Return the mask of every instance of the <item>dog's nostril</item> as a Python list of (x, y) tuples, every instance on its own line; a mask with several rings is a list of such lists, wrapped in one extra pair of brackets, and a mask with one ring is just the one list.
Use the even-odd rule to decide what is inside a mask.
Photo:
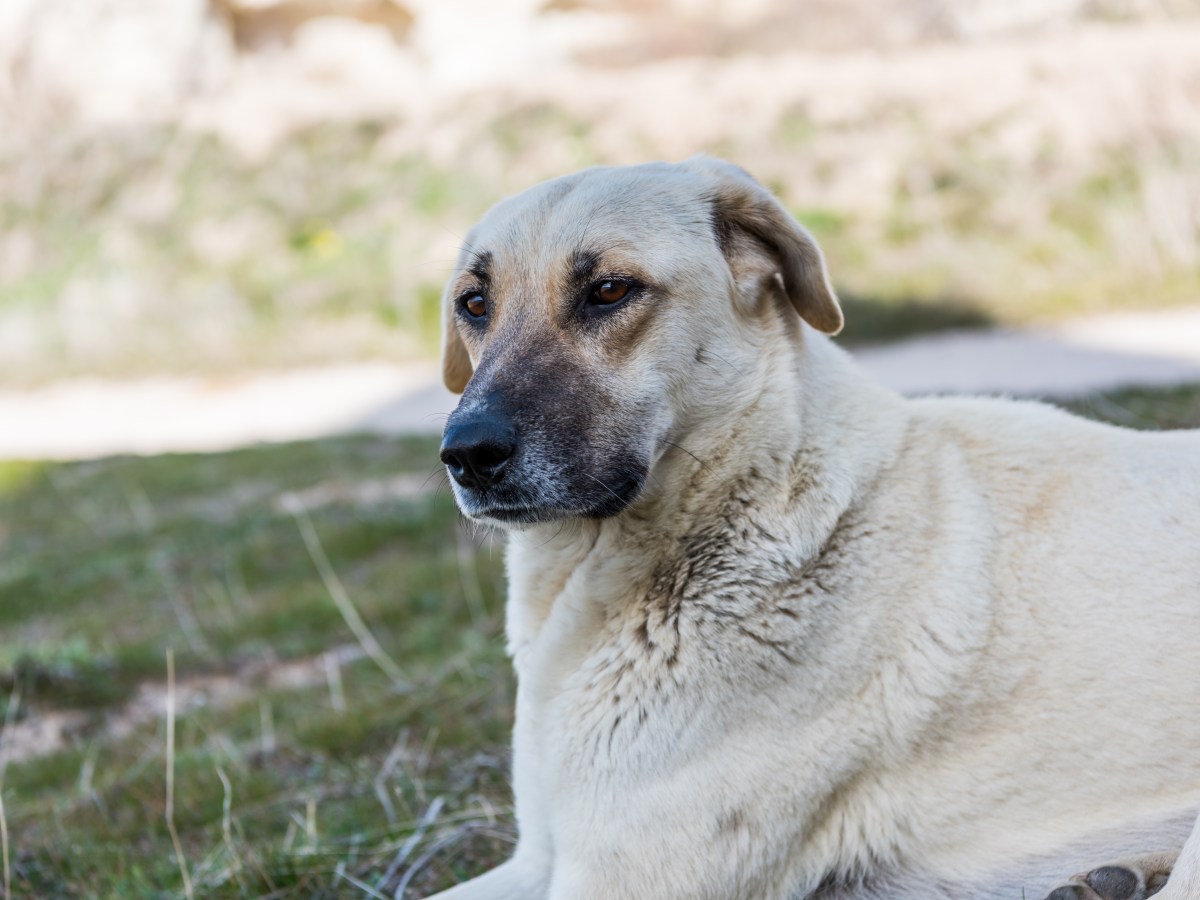
[(443, 449), (440, 455), (441, 461), (445, 464), (452, 474), (456, 476), (462, 473), (463, 469), (463, 464), (456, 451), (449, 449)]
[(502, 478), (504, 466), (516, 451), (515, 431), (509, 422), (496, 419), (485, 419), (456, 424), (447, 429), (443, 442), (440, 457), (454, 479), (465, 487), (476, 488), (488, 487)]
[(476, 469), (495, 468), (501, 465), (510, 458), (515, 448), (511, 443), (484, 443), (472, 449), (471, 458), (472, 464)]

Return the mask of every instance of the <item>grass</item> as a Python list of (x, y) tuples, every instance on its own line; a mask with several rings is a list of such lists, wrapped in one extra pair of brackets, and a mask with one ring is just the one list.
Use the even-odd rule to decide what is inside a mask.
[[(511, 707), (511, 684), (500, 641), (500, 570), (498, 550), (465, 532), (437, 474), (424, 483), (437, 459), (430, 441), (351, 438), (214, 455), (116, 459), (69, 465), (0, 465), (0, 520), (5, 550), (0, 582), (0, 690), (8, 703), (19, 695), (13, 734), (27, 723), (67, 717), (71, 737), (55, 752), (9, 764), (3, 781), (17, 897), (150, 897), (179, 895), (182, 886), (165, 820), (165, 721), (146, 708), (163, 708), (167, 647), (176, 654), (180, 707), (175, 745), (174, 819), (197, 896), (363, 896), (350, 879), (378, 881), (437, 797), (442, 810), (418, 848), (453, 835), (458, 851), (422, 869), (420, 889), (503, 856), (512, 838), (503, 760)], [(305, 512), (338, 581), (400, 674), (385, 672), (366, 655), (323, 584), (287, 497), (317, 484), (334, 498)], [(339, 487), (365, 483), (384, 485), (374, 499), (336, 498)]]
[(1178, 387), (1158, 390), (1128, 389), (1094, 395), (1061, 404), (1077, 414), (1125, 427), (1146, 430), (1200, 429), (1200, 385), (1185, 385)]
[[(514, 687), (502, 649), (502, 578), (499, 547), (465, 529), (440, 481), (433, 442), (361, 436), (212, 454), (110, 459), (75, 464), (3, 463), (0, 468), (0, 719), (11, 718), (5, 747), (37, 722), (65, 722), (62, 745), (10, 760), (0, 779), (10, 843), (13, 896), (155, 898), (185, 896), (167, 816), (167, 759), (173, 772), (172, 818), (185, 870), (197, 898), (392, 896), (407, 878), (404, 896), (420, 896), (481, 871), (508, 855), (514, 838), (506, 758)], [(1200, 384), (1166, 391), (1121, 391), (1071, 403), (1079, 413), (1138, 428), (1200, 427)], [(371, 658), (329, 594), (342, 589), (394, 668)], [(176, 656), (174, 743), (168, 755), (167, 648)], [(310, 522), (317, 541), (308, 547), (301, 525)], [(323, 553), (330, 565), (324, 580), (317, 564)]]

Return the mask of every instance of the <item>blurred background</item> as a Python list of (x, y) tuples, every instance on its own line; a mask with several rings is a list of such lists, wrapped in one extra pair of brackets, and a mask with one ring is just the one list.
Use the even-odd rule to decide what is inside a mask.
[(453, 401), (437, 384), (440, 288), (469, 224), (500, 197), (580, 167), (712, 154), (736, 161), (765, 182), (821, 241), (848, 313), (842, 343), (898, 390), (999, 392), (1041, 397), (1131, 428), (1200, 427), (1200, 1), (1190, 0), (7, 0), (0, 4), (0, 830), (1, 897), (418, 897), (502, 859), (514, 840), (505, 762), (512, 687), (502, 649), (501, 543), (464, 527), (443, 487), (434, 437)]

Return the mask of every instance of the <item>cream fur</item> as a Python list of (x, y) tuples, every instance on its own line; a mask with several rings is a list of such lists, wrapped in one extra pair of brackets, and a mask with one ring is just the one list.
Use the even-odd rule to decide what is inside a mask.
[[(444, 900), (920, 898), (1037, 899), (1073, 873), (1131, 854), (1180, 847), (1200, 802), (1200, 432), (1142, 434), (1084, 421), (1042, 404), (986, 399), (904, 399), (871, 382), (839, 348), (800, 320), (769, 275), (774, 255), (754, 243), (727, 252), (694, 223), (719, 190), (720, 166), (708, 163), (590, 171), (534, 189), (494, 210), (469, 238), (515, 268), (510, 283), (545, 285), (556, 260), (587, 234), (629, 240), (627, 251), (674, 291), (635, 345), (619, 351), (562, 340), (637, 400), (652, 449), (651, 479), (633, 506), (613, 518), (546, 523), (510, 532), (508, 639), (518, 678), (513, 780), (520, 840), (514, 858), (494, 871), (438, 896)], [(1200, 827), (1159, 898), (1200, 898)], [(528, 333), (544, 309), (510, 300), (497, 314), (496, 335)], [(518, 365), (513, 349), (451, 334), (479, 368), (490, 352)]]

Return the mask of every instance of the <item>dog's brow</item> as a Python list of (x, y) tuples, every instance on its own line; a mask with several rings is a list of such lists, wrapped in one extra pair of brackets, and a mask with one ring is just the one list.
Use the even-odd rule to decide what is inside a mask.
[(488, 281), (490, 277), (490, 269), (493, 258), (491, 251), (477, 251), (466, 267), (464, 271), (482, 282)]
[(599, 265), (601, 254), (595, 250), (577, 249), (571, 254), (568, 263), (568, 278), (571, 284), (578, 285), (585, 283), (593, 277)]

